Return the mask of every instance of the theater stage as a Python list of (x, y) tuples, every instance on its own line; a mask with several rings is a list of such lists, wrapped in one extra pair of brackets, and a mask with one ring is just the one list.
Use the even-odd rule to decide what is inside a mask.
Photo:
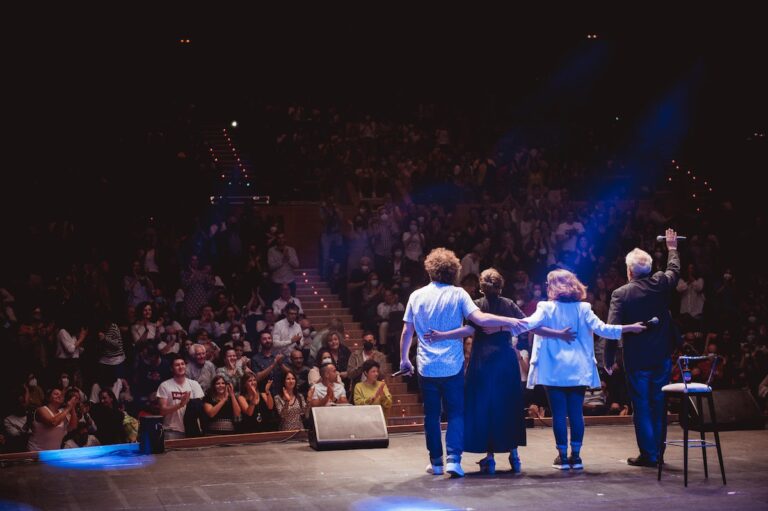
[[(108, 459), (86, 463), (87, 470), (57, 467), (41, 461), (9, 463), (0, 469), (0, 509), (92, 510), (119, 509), (144, 510), (328, 510), (344, 509), (372, 511), (380, 509), (438, 510), (490, 510), (519, 508), (530, 510), (633, 510), (694, 509), (751, 510), (768, 509), (768, 431), (723, 432), (722, 437), (728, 486), (722, 486), (714, 449), (709, 449), (710, 479), (704, 480), (700, 453), (692, 451), (688, 489), (682, 485), (682, 449), (670, 446), (663, 480), (657, 483), (655, 469), (630, 467), (622, 460), (635, 453), (634, 433), (631, 426), (588, 426), (582, 455), (587, 469), (576, 472), (560, 472), (549, 467), (555, 455), (551, 429), (540, 427), (528, 430), (528, 447), (521, 449), (524, 471), (519, 475), (502, 472), (490, 477), (472, 474), (481, 455), (467, 453), (463, 464), (469, 475), (463, 479), (430, 476), (424, 472), (427, 458), (422, 433), (393, 435), (388, 449), (315, 452), (304, 442), (225, 446), (170, 451), (151, 457), (126, 456), (124, 469), (100, 468), (99, 463), (113, 463)], [(679, 427), (670, 426), (670, 438), (678, 438)], [(499, 457), (499, 469), (508, 470), (506, 458)]]

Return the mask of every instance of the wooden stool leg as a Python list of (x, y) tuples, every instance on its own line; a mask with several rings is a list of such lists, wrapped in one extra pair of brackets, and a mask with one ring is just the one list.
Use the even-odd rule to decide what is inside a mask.
[(701, 448), (702, 455), (704, 467), (704, 472), (705, 478), (708, 478), (708, 471), (707, 452), (705, 434), (705, 422), (704, 420), (702, 396), (697, 394), (697, 404), (700, 421), (700, 426)]
[(683, 397), (681, 409), (681, 424), (683, 425), (684, 439), (684, 486), (687, 487), (688, 477), (688, 450), (689, 428), (688, 412), (689, 402), (689, 397), (687, 393), (683, 393), (682, 396)]
[(719, 429), (717, 423), (715, 412), (714, 402), (712, 393), (708, 393), (707, 396), (715, 440), (717, 453), (723, 482), (724, 485), (726, 485), (726, 479), (719, 435)]
[[(664, 456), (666, 435), (662, 434), (660, 439), (659, 446), (658, 469), (657, 477), (657, 481), (661, 480), (662, 471), (663, 463)], [(663, 427), (663, 431), (666, 431), (667, 423), (667, 414), (666, 414), (668, 402), (667, 401), (667, 395), (665, 392), (664, 397), (664, 406)]]

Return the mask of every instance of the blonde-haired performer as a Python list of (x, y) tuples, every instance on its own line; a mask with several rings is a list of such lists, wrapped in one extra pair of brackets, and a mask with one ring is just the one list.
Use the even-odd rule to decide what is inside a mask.
[[(545, 387), (552, 411), (553, 427), (558, 455), (552, 466), (562, 470), (583, 468), (580, 452), (584, 433), (583, 404), (586, 388), (601, 387), (594, 352), (594, 333), (608, 339), (619, 339), (622, 334), (636, 334), (646, 329), (641, 322), (628, 325), (607, 325), (595, 315), (589, 303), (583, 301), (586, 297), (586, 288), (573, 273), (566, 270), (554, 270), (547, 275), (547, 291), (548, 301), (539, 302), (536, 311), (526, 319), (527, 330), (544, 326), (554, 329), (571, 328), (577, 335), (572, 343), (536, 335), (533, 343), (528, 382), (528, 389), (540, 384)], [(568, 438), (566, 416), (569, 420), (571, 455), (567, 456)]]

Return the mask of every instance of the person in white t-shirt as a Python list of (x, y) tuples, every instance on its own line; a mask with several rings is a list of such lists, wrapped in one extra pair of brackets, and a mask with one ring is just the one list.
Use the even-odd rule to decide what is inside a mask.
[(204, 397), (204, 393), (199, 383), (186, 377), (186, 363), (182, 355), (175, 355), (172, 361), (172, 378), (161, 383), (157, 391), (157, 395), (160, 402), (160, 413), (164, 418), (164, 430), (166, 439), (176, 439), (185, 437), (184, 416), (189, 399), (200, 399)]

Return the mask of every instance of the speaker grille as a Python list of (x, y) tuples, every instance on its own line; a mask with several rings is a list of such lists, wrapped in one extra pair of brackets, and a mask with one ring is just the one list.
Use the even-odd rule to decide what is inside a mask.
[(380, 406), (376, 405), (369, 406), (341, 406), (317, 407), (312, 409), (316, 433), (318, 442), (359, 441), (386, 439), (387, 435), (386, 421)]

